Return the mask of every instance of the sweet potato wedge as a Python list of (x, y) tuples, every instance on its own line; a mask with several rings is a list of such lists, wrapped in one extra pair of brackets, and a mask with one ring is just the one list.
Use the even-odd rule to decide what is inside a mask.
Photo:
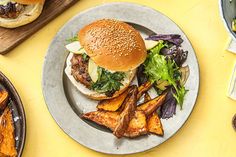
[(137, 107), (137, 111), (138, 110), (144, 111), (145, 115), (148, 116), (155, 111), (158, 107), (162, 105), (165, 99), (166, 95), (167, 94), (163, 94), (153, 99), (146, 102), (145, 102)]
[(8, 92), (4, 89), (0, 87), (0, 110), (2, 110), (2, 112), (5, 108), (7, 104), (8, 98)]
[(147, 134), (148, 130), (147, 126), (147, 122), (146, 117), (143, 111), (135, 111), (134, 117), (133, 117), (129, 123), (128, 127), (124, 134), (125, 137), (129, 137), (132, 138), (137, 137), (142, 135)]
[(140, 86), (138, 87), (138, 91), (137, 100), (139, 100), (142, 95), (146, 92), (152, 87), (152, 83), (148, 81), (146, 82)]
[[(117, 111), (121, 106), (127, 96), (129, 92), (130, 88), (127, 89), (127, 90), (117, 97), (112, 99), (103, 100), (98, 103), (97, 108), (98, 110), (111, 111)], [(143, 84), (139, 87), (138, 88), (137, 100), (147, 91), (151, 88), (152, 84), (149, 82), (147, 82)]]
[[(119, 118), (119, 114), (118, 112), (102, 111), (93, 111), (95, 112), (90, 112), (83, 115), (82, 117), (86, 119), (90, 120), (100, 125), (104, 126), (108, 128), (112, 131), (114, 131), (115, 127), (116, 127), (118, 118)], [(131, 138), (146, 134), (148, 131), (146, 119), (146, 117), (143, 111), (135, 111), (135, 113), (133, 117), (130, 121), (126, 131), (125, 130), (124, 136), (127, 137)]]
[(165, 135), (164, 134), (164, 132), (162, 124), (160, 119), (157, 113), (155, 112), (154, 112), (149, 116), (147, 124), (148, 130), (148, 132), (161, 136)]
[(100, 125), (102, 125), (112, 130), (114, 130), (117, 124), (118, 118), (119, 118), (119, 114), (118, 112), (102, 111), (96, 111), (92, 112), (86, 113), (82, 115), (82, 118), (84, 118), (88, 120), (90, 120)]
[(127, 90), (117, 97), (112, 99), (103, 100), (98, 103), (97, 108), (98, 110), (111, 111), (117, 111), (120, 107), (124, 101), (127, 96), (129, 92), (129, 87)]
[(133, 116), (136, 109), (137, 101), (137, 93), (138, 91), (137, 86), (131, 86), (130, 92), (124, 101), (124, 108), (120, 115), (119, 116), (116, 127), (115, 128), (113, 132), (113, 133), (117, 138), (121, 138), (124, 134), (129, 124), (129, 123)]
[(12, 115), (10, 110), (7, 106), (3, 113), (1, 117), (0, 118), (0, 132), (1, 136), (0, 145), (0, 153), (3, 156), (15, 157), (17, 154), (17, 152), (15, 148), (14, 128)]
[(156, 112), (155, 112), (158, 107), (161, 106), (165, 99), (166, 95), (167, 94), (163, 94), (153, 99), (149, 95), (146, 91), (141, 94), (145, 93), (144, 99), (144, 103), (137, 107), (136, 107), (138, 90), (137, 86), (131, 86), (128, 92), (126, 97), (123, 101), (122, 105), (115, 112), (111, 111), (104, 111), (104, 109), (84, 114), (82, 117), (86, 119), (90, 120), (100, 125), (102, 125), (110, 129), (117, 138), (126, 137), (132, 138), (146, 134), (149, 132), (162, 136), (164, 133), (162, 127), (161, 122)]

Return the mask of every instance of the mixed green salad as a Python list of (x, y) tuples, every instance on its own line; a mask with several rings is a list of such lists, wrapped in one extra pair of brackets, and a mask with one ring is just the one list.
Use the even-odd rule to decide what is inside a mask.
[(184, 84), (188, 78), (189, 72), (188, 66), (182, 68), (182, 64), (183, 64), (187, 58), (188, 52), (181, 49), (181, 44), (183, 41), (180, 35), (172, 34), (168, 35), (153, 35), (148, 37), (145, 41), (147, 46), (146, 46), (148, 50), (148, 54), (146, 59), (144, 63), (139, 67), (138, 74), (138, 80), (140, 85), (146, 81), (152, 82), (158, 94), (165, 92), (168, 93), (164, 104), (161, 108), (161, 118), (168, 118), (172, 117), (175, 112), (176, 108), (176, 104), (179, 104), (181, 110), (183, 106), (184, 97), (187, 92), (184, 86)]

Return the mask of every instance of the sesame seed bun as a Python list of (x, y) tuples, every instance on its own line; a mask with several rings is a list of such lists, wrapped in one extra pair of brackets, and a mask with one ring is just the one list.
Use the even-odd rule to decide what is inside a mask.
[(106, 69), (114, 71), (125, 71), (132, 70), (136, 68), (145, 61), (147, 53), (145, 45), (140, 33), (131, 26), (126, 23), (119, 21), (111, 19), (103, 19), (94, 22), (86, 26), (79, 31), (78, 36), (80, 43), (87, 53), (97, 65)]
[(38, 18), (42, 11), (43, 10), (44, 0), (32, 0), (32, 3), (31, 0), (19, 0), (18, 1), (23, 3), (21, 4), (26, 4), (28, 3), (30, 5), (26, 5), (23, 12), (16, 18), (13, 19), (9, 18), (4, 18), (0, 17), (0, 27), (10, 28), (14, 28), (22, 26), (32, 22), (36, 19)]
[(134, 77), (136, 73), (136, 70), (133, 70), (126, 73), (126, 75), (125, 79), (121, 82), (123, 85), (124, 86), (121, 86), (120, 90), (115, 92), (112, 97), (109, 97), (107, 96), (103, 93), (99, 93), (93, 90), (88, 89), (86, 86), (76, 80), (75, 79), (72, 75), (71, 72), (72, 66), (70, 61), (73, 56), (73, 55), (71, 52), (67, 58), (66, 64), (65, 73), (71, 82), (82, 94), (91, 99), (98, 100), (110, 99), (118, 96), (122, 93), (128, 88)]

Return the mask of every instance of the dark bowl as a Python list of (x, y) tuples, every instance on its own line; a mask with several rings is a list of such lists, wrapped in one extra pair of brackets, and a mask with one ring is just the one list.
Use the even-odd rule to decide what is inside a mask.
[(5, 89), (8, 91), (9, 95), (9, 106), (12, 112), (15, 130), (15, 144), (17, 151), (17, 157), (21, 157), (23, 150), (25, 142), (26, 134), (26, 121), (25, 114), (24, 110), (23, 105), (19, 96), (16, 90), (12, 84), (5, 75), (0, 72), (0, 87)]

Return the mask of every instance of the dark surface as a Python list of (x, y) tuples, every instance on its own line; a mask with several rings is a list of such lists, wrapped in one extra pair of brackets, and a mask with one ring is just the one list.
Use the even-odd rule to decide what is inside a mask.
[(33, 22), (24, 26), (19, 27), (14, 29), (2, 28), (0, 26), (0, 54), (4, 54), (8, 52), (14, 48), (25, 40), (30, 36), (48, 23), (68, 8), (77, 2), (79, 0), (65, 0), (67, 1), (59, 0), (46, 0), (42, 14)]
[(15, 141), (17, 152), (17, 157), (21, 157), (21, 156), (24, 146), (26, 135), (26, 121), (25, 114), (24, 110), (23, 105), (19, 96), (16, 90), (9, 80), (0, 72), (0, 87), (4, 88), (8, 91), (9, 95), (9, 102), (8, 104), (12, 112), (14, 124), (15, 130)]

